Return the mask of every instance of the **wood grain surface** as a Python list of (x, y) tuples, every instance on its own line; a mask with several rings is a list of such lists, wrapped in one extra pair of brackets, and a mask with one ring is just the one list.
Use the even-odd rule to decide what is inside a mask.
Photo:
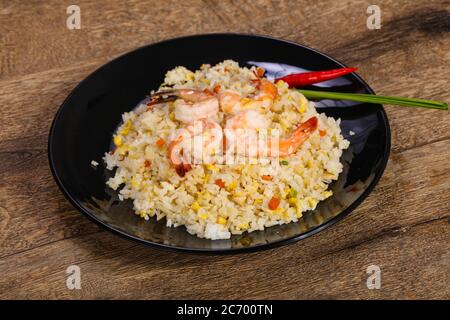
[[(392, 130), (392, 153), (385, 173), (375, 190), (359, 208), (338, 224), (300, 242), (268, 251), (230, 256), (197, 256), (156, 251), (120, 238), (99, 228), (75, 210), (65, 199), (52, 179), (47, 160), (47, 138), (52, 119), (61, 103), (75, 85), (100, 65), (125, 52), (146, 44), (182, 35), (215, 32), (239, 32), (265, 34), (306, 44), (329, 54), (349, 65), (358, 66), (360, 75), (380, 94), (428, 98), (450, 102), (450, 1), (418, 0), (380, 0), (375, 2), (382, 10), (382, 28), (368, 31), (366, 25), (368, 1), (357, 0), (335, 1), (233, 1), (229, 0), (145, 1), (75, 1), (81, 7), (81, 30), (68, 30), (66, 25), (68, 1), (20, 1), (0, 0), (0, 7), (0, 202), (0, 298), (55, 299), (121, 298), (152, 299), (192, 298), (197, 299), (314, 299), (318, 298), (341, 299), (450, 299), (450, 117), (448, 112), (386, 106)], [(66, 268), (76, 264), (81, 268), (82, 290), (69, 290), (66, 285)], [(380, 266), (382, 274), (381, 290), (368, 290), (366, 268), (373, 264)]]

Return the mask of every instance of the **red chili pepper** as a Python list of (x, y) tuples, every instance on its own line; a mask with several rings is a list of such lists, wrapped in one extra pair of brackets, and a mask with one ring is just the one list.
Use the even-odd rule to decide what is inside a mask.
[(287, 83), (291, 87), (296, 87), (310, 85), (316, 83), (325, 81), (340, 77), (347, 74), (351, 73), (357, 70), (357, 68), (341, 68), (335, 69), (330, 70), (309, 72), (293, 74), (282, 77), (275, 80), (275, 82), (282, 80)]

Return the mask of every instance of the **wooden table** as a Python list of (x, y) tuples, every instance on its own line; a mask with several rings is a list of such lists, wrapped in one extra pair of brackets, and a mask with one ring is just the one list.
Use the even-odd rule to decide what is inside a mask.
[[(81, 9), (81, 30), (69, 30), (66, 26), (68, 1), (2, 1), (0, 6), (0, 186), (0, 298), (191, 298), (195, 299), (216, 298), (307, 299), (450, 298), (450, 117), (448, 112), (386, 106), (392, 130), (392, 153), (385, 173), (375, 190), (360, 207), (337, 225), (295, 244), (257, 253), (227, 256), (197, 256), (156, 251), (120, 238), (98, 227), (75, 210), (65, 199), (52, 178), (47, 160), (47, 141), (50, 124), (57, 109), (74, 86), (96, 68), (120, 54), (149, 43), (182, 35), (213, 32), (239, 32), (265, 34), (291, 40), (317, 48), (350, 65), (359, 67), (359, 73), (379, 94), (428, 98), (450, 102), (450, 2), (429, 0), (376, 1), (381, 10), (381, 30), (369, 30), (366, 26), (368, 1), (359, 0), (337, 1), (227, 1), (218, 0), (158, 1), (75, 1)], [(368, 265), (378, 265), (381, 269), (381, 289), (369, 290), (366, 285)], [(81, 290), (68, 290), (66, 268), (77, 264), (81, 270)]]

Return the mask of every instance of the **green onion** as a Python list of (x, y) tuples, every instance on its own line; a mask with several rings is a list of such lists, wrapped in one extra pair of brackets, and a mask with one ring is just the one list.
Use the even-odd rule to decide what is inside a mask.
[(298, 194), (296, 190), (294, 189), (290, 189), (289, 196), (289, 197), (293, 198), (297, 197), (297, 193)]
[(389, 104), (402, 106), (415, 107), (429, 108), (431, 109), (448, 110), (448, 104), (443, 102), (410, 98), (393, 97), (368, 94), (345, 93), (333, 92), (329, 92), (308, 90), (296, 89), (301, 93), (307, 98), (312, 99), (322, 99), (343, 100), (347, 100), (370, 103), (381, 104)]
[(290, 163), (288, 161), (284, 160), (280, 162), (281, 164), (286, 166)]

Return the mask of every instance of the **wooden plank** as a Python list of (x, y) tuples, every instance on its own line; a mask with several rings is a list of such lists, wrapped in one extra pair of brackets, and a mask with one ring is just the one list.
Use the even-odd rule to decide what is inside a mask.
[[(30, 5), (21, 1), (9, 2), (0, 12), (3, 32), (0, 36), (0, 46), (8, 49), (0, 51), (0, 78), (9, 78), (13, 75), (19, 75), (77, 64), (81, 60), (97, 58), (107, 55), (115, 55), (149, 43), (172, 37), (197, 33), (220, 32), (246, 32), (268, 34), (308, 44), (321, 50), (333, 53), (350, 63), (356, 61), (355, 56), (348, 54), (349, 39), (358, 39), (351, 44), (354, 53), (363, 46), (366, 59), (377, 55), (378, 51), (367, 50), (384, 39), (392, 39), (396, 44), (383, 43), (383, 47), (400, 49), (410, 46), (417, 33), (410, 28), (421, 22), (432, 22), (418, 28), (428, 31), (430, 26), (445, 32), (445, 13), (448, 3), (441, 1), (378, 1), (383, 13), (383, 21), (394, 20), (404, 22), (384, 25), (381, 31), (369, 32), (365, 26), (367, 4), (364, 0), (308, 2), (293, 1), (285, 2), (275, 1), (202, 1), (198, 0), (180, 1), (131, 1), (104, 4), (98, 1), (78, 1), (81, 11), (81, 30), (67, 30), (66, 25), (66, 12), (67, 4), (53, 0)], [(52, 41), (47, 41), (48, 34), (52, 34)], [(416, 9), (427, 5), (428, 10)], [(42, 43), (47, 43), (46, 49), (42, 50)], [(416, 14), (421, 14), (418, 19), (413, 21)], [(431, 41), (432, 47), (437, 44)], [(406, 38), (409, 42), (401, 42)]]
[[(0, 260), (0, 269), (4, 271), (0, 280), (0, 298), (23, 298), (112, 299), (116, 298), (137, 299), (179, 298), (190, 299), (271, 299), (275, 297), (283, 299), (313, 299), (320, 298), (331, 299), (362, 298), (433, 298), (448, 299), (450, 295), (448, 284), (450, 271), (450, 257), (449, 244), (450, 232), (448, 217), (409, 227), (401, 232), (392, 231), (373, 238), (357, 246), (338, 250), (334, 249), (335, 238), (328, 231), (291, 246), (252, 254), (228, 256), (196, 256), (162, 252), (139, 246), (134, 246), (129, 242), (104, 233), (62, 241), (8, 258)], [(74, 263), (81, 268), (81, 290), (68, 290), (66, 286), (66, 268)], [(374, 264), (381, 268), (381, 290), (369, 290), (366, 285), (367, 267)], [(328, 247), (328, 252), (318, 252), (317, 247)]]
[[(0, 37), (0, 47), (8, 47), (7, 51), (0, 51), (0, 78), (9, 78), (13, 75), (20, 75), (47, 70), (57, 67), (66, 67), (72, 65), (77, 65), (84, 60), (118, 54), (152, 42), (179, 35), (197, 33), (202, 29), (206, 32), (214, 31), (215, 26), (219, 25), (219, 21), (209, 12), (202, 9), (202, 2), (194, 0), (182, 1), (149, 1), (145, 2), (136, 0), (124, 2), (76, 1), (81, 10), (81, 30), (69, 30), (66, 26), (67, 15), (66, 10), (69, 4), (54, 0), (36, 2), (32, 4), (21, 1), (9, 2), (0, 12), (0, 21), (2, 21), (2, 33)], [(47, 41), (50, 34), (52, 41)], [(46, 47), (41, 47), (44, 42)]]

